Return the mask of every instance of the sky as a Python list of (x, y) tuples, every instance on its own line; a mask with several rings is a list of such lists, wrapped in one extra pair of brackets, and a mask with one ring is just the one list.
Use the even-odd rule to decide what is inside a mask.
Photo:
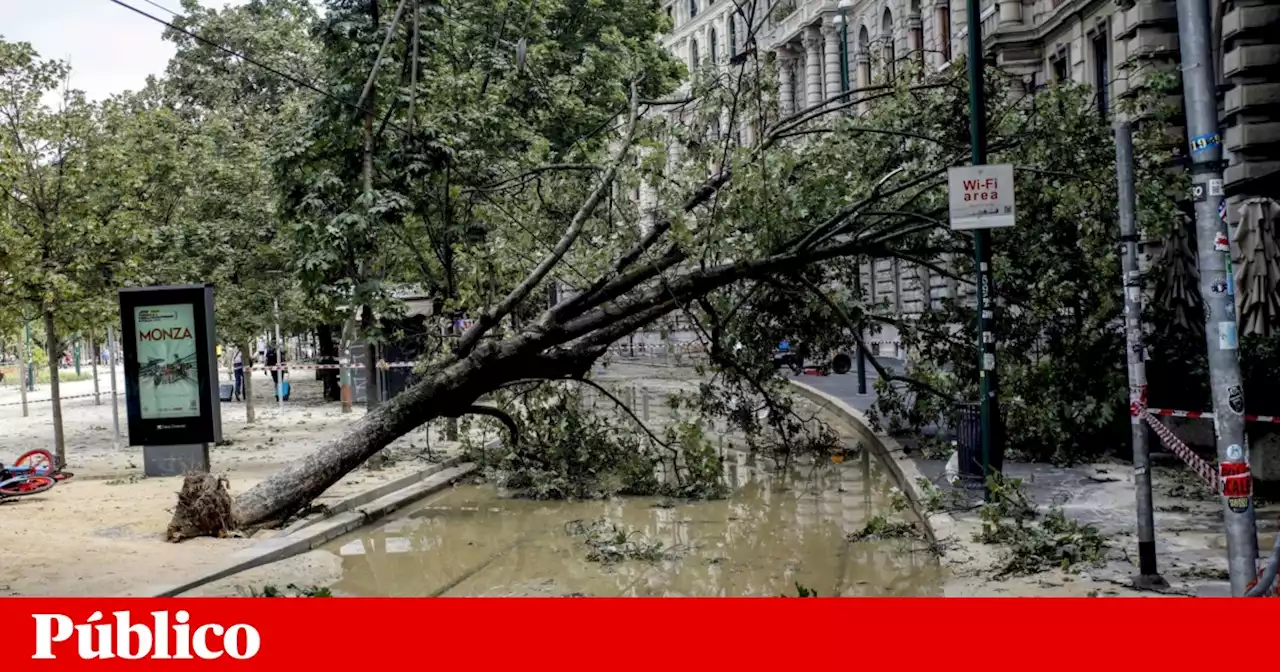
[[(162, 73), (173, 53), (173, 46), (161, 38), (163, 26), (108, 0), (0, 0), (0, 35), (8, 42), (30, 42), (42, 57), (66, 60), (72, 65), (71, 87), (85, 91), (89, 98), (99, 100), (113, 94), (142, 88), (148, 75)], [(172, 14), (142, 0), (122, 0), (160, 19), (172, 19)], [(245, 0), (202, 0), (203, 5), (219, 7), (229, 4), (242, 4)], [(155, 4), (180, 11), (179, 0), (153, 0)]]

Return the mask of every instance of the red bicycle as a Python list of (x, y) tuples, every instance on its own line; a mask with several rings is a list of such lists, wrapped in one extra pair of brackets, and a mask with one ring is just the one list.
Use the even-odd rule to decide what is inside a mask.
[(49, 490), (58, 482), (70, 478), (74, 475), (57, 469), (52, 454), (45, 450), (32, 450), (22, 455), (10, 466), (0, 465), (0, 499), (38, 494)]

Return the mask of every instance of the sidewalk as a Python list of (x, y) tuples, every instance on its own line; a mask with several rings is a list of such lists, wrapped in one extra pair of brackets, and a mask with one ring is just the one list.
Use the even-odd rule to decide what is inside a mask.
[[(901, 468), (905, 486), (918, 504), (929, 499), (930, 486), (940, 492), (950, 511), (922, 512), (948, 548), (944, 561), (956, 575), (947, 594), (964, 595), (1026, 594), (1029, 587), (1037, 594), (1085, 594), (1148, 595), (1128, 588), (1137, 571), (1136, 496), (1130, 465), (1117, 461), (1063, 468), (1045, 464), (1005, 463), (1005, 476), (1021, 479), (1023, 491), (1041, 511), (1058, 505), (1070, 520), (1092, 525), (1109, 538), (1105, 565), (1084, 568), (1076, 575), (1055, 571), (998, 581), (989, 569), (999, 556), (1000, 548), (974, 542), (973, 533), (981, 528), (978, 509), (953, 505), (942, 461), (921, 459), (904, 454), (902, 447), (889, 436), (874, 436), (882, 451)], [(1177, 462), (1152, 469), (1158, 567), (1170, 586), (1169, 594), (1192, 596), (1230, 595), (1220, 499)], [(1268, 555), (1275, 542), (1280, 504), (1260, 501), (1257, 515), (1261, 550)], [(862, 414), (838, 396), (809, 387), (826, 398), (828, 416), (844, 416), (858, 422), (868, 434), (870, 425)], [(979, 503), (971, 496), (970, 507)]]

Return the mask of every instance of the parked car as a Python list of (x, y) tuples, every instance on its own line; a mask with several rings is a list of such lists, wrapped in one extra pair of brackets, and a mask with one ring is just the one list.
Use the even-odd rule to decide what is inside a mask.
[(832, 353), (825, 353), (820, 356), (816, 357), (810, 352), (806, 344), (798, 343), (793, 346), (788, 340), (784, 340), (779, 345), (774, 355), (774, 363), (776, 368), (788, 367), (798, 375), (802, 374), (806, 368), (816, 368), (825, 375), (832, 373), (843, 375), (847, 373), (852, 369), (853, 359), (850, 353), (840, 351)]

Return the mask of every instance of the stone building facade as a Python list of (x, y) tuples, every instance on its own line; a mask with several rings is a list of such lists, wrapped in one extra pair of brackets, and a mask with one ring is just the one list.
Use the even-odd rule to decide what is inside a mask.
[[(664, 5), (675, 27), (662, 38), (665, 46), (693, 70), (729, 62), (748, 49), (777, 63), (779, 107), (782, 115), (815, 105), (843, 92), (846, 77), (850, 91), (867, 86), (887, 74), (881, 71), (905, 56), (920, 58), (930, 68), (940, 69), (967, 52), (968, 29), (964, 0), (757, 0), (756, 10), (729, 0), (671, 0)], [(1092, 85), (1100, 113), (1113, 117), (1120, 101), (1139, 92), (1153, 72), (1175, 72), (1179, 57), (1175, 0), (980, 0), (984, 49), (1003, 69), (1021, 74), (1030, 89), (1065, 80)], [(1241, 201), (1254, 196), (1275, 197), (1280, 169), (1280, 62), (1280, 4), (1272, 0), (1228, 0), (1216, 14), (1214, 32), (1221, 34), (1220, 68), (1226, 190), (1231, 199), (1228, 218), (1235, 218)], [(877, 260), (863, 272), (864, 285), (875, 300), (885, 302), (892, 311), (907, 316), (958, 292), (963, 298), (966, 286), (892, 260)], [(881, 354), (903, 356), (891, 330), (878, 339)], [(746, 16), (759, 17), (753, 44)], [(1159, 243), (1145, 245), (1144, 261), (1149, 262)], [(1173, 138), (1185, 135), (1181, 128), (1170, 128)]]

